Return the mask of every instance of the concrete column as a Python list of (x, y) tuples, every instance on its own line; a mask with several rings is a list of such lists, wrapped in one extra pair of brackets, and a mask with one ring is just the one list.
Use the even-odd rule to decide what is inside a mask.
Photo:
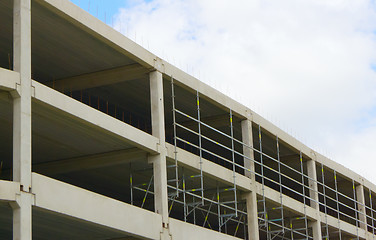
[(316, 215), (316, 219), (315, 221), (311, 220), (311, 225), (313, 233), (313, 239), (322, 239), (320, 213), (318, 201), (319, 201), (318, 190), (317, 182), (316, 163), (314, 160), (308, 160), (307, 163), (307, 172), (310, 179), (309, 180), (309, 185), (310, 189), (309, 194), (311, 199), (310, 204), (312, 208), (316, 209), (317, 214)]
[(356, 197), (358, 202), (359, 220), (361, 221), (359, 227), (367, 232), (367, 223), (366, 214), (365, 203), (364, 188), (362, 184), (361, 184), (357, 186), (356, 187)]
[[(244, 167), (251, 170), (251, 172), (247, 171), (245, 171), (245, 175), (253, 180), (255, 180), (255, 174), (253, 174), (255, 170), (254, 166), (254, 162), (250, 160), (250, 159), (255, 159), (254, 158), (254, 153), (253, 149), (246, 146), (243, 146), (243, 153), (246, 157), (251, 158), (249, 159), (248, 159), (244, 157)], [(242, 142), (249, 146), (253, 146), (252, 126), (252, 122), (250, 120), (246, 119), (241, 122), (242, 134)]]
[[(258, 240), (259, 238), (258, 216), (257, 207), (257, 195), (254, 189), (255, 185), (255, 177), (254, 170), (255, 172), (254, 162), (249, 159), (254, 159), (254, 150), (246, 146), (243, 146), (243, 154), (248, 158), (244, 158), (244, 165), (246, 168), (251, 170), (251, 172), (245, 170), (245, 175), (252, 180), (253, 190), (245, 195), (247, 210), (248, 231), (249, 239), (252, 240)], [(252, 127), (252, 122), (248, 119), (241, 121), (242, 133), (242, 139), (243, 143), (249, 146), (253, 146)]]
[(12, 93), (13, 98), (13, 181), (20, 182), (21, 194), (17, 196), (17, 201), (11, 204), (13, 211), (13, 240), (32, 240), (32, 202), (33, 196), (31, 193), (31, 131), (31, 0), (14, 0), (13, 25), (13, 47), (14, 71), (20, 72), (20, 80), (17, 86), (17, 90)]
[(32, 238), (32, 209), (33, 195), (28, 193), (22, 192), (20, 193), (21, 194), (16, 196), (16, 202), (13, 202), (10, 204), (13, 210), (13, 240), (31, 240)]
[(28, 191), (31, 187), (31, 27), (31, 5), (30, 0), (14, 0), (14, 71), (20, 72), (20, 85), (17, 85), (17, 92), (12, 93), (14, 98), (13, 123), (13, 180), (20, 182), (24, 191)]
[(247, 211), (248, 232), (249, 240), (259, 240), (259, 232), (258, 221), (257, 202), (257, 195), (255, 191), (251, 191), (245, 195)]
[(168, 228), (169, 223), (168, 216), (168, 203), (167, 180), (166, 155), (165, 136), (164, 106), (163, 99), (163, 80), (162, 75), (159, 71), (154, 71), (149, 74), (150, 80), (150, 87), (151, 109), (152, 131), (152, 135), (159, 139), (159, 154), (155, 155), (149, 156), (149, 162), (153, 162), (154, 184), (154, 190), (155, 212), (156, 212), (162, 215), (163, 228), (161, 232), (161, 239), (169, 239)]

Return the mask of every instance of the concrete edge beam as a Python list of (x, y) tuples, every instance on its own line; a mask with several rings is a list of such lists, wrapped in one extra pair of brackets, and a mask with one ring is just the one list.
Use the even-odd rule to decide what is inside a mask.
[(162, 67), (161, 71), (164, 73), (164, 77), (169, 80), (172, 76), (176, 82), (180, 83), (185, 87), (196, 91), (198, 90), (201, 96), (203, 95), (214, 104), (218, 106), (223, 109), (226, 108), (230, 109), (234, 112), (238, 114), (245, 119), (251, 117), (251, 112), (248, 108), (234, 100), (217, 90), (211, 87), (205, 83), (192, 76), (169, 63), (161, 59), (162, 63)]
[(141, 65), (136, 63), (110, 69), (102, 70), (98, 72), (94, 72), (72, 77), (61, 79), (46, 83), (46, 85), (55, 89), (59, 90), (68, 89), (71, 91), (75, 91), (82, 90), (87, 88), (91, 88), (105, 86), (124, 82), (135, 79), (146, 78), (149, 71)]
[(35, 206), (41, 208), (56, 212), (88, 221), (133, 235), (148, 239), (159, 239), (162, 223), (162, 219), (160, 215), (101, 195), (89, 191), (39, 174), (32, 173), (32, 189), (35, 196)]
[[(283, 195), (282, 198), (283, 207), (290, 211), (297, 214), (302, 215), (304, 214), (304, 204), (286, 195)], [(280, 192), (273, 189), (266, 186), (264, 186), (265, 198), (270, 201), (276, 204), (280, 204)], [(314, 220), (318, 218), (317, 214), (316, 209), (311, 208), (310, 206), (306, 206), (306, 214), (308, 218), (309, 219)], [(262, 188), (262, 184), (257, 182), (256, 183), (256, 193), (261, 196), (262, 196), (263, 193)]]
[(154, 68), (156, 56), (114, 29), (109, 26), (97, 18), (69, 1), (53, 0), (37, 0), (38, 3), (46, 7), (58, 15), (63, 18), (102, 41), (106, 44), (124, 54), (128, 57), (138, 62), (142, 65), (150, 69)]
[(130, 148), (132, 149), (119, 150), (115, 151), (84, 156), (66, 159), (63, 159), (58, 161), (46, 162), (38, 163), (33, 165), (33, 169), (35, 172), (39, 172), (43, 173), (47, 172), (50, 174), (62, 174), (79, 171), (83, 170), (94, 169), (128, 163), (132, 161), (139, 161), (147, 159), (147, 152), (144, 151), (137, 148)]
[(121, 137), (128, 142), (150, 153), (157, 153), (158, 149), (157, 145), (160, 140), (136, 128), (122, 122), (106, 114), (96, 110), (84, 104), (79, 102), (72, 98), (50, 88), (36, 81), (33, 81), (34, 93), (34, 98), (47, 104), (53, 107), (61, 110), (95, 126)]
[(0, 68), (0, 90), (5, 90), (7, 91), (16, 90), (18, 85), (20, 84), (20, 74), (17, 72), (16, 72), (2, 68)]
[[(325, 214), (325, 213), (320, 212), (320, 216), (322, 224), (326, 224), (326, 223), (331, 227), (337, 228), (341, 229), (341, 232), (345, 232), (345, 233), (353, 235), (357, 233), (357, 227), (351, 224), (341, 220), (339, 222), (338, 219), (332, 216), (328, 215), (327, 216), (327, 220)], [(358, 228), (358, 233), (360, 238), (365, 239), (366, 237), (366, 232), (362, 229)]]
[(170, 228), (170, 234), (172, 235), (173, 239), (185, 240), (198, 239), (205, 239), (226, 240), (230, 240), (241, 239), (235, 237), (202, 227), (188, 223), (183, 222), (176, 219), (170, 218), (169, 222)]
[(0, 201), (16, 201), (16, 195), (20, 195), (20, 183), (18, 182), (8, 181), (0, 180)]
[[(230, 185), (233, 185), (233, 172), (230, 170), (217, 164), (205, 159), (202, 159), (203, 163), (202, 168), (204, 175), (208, 175), (209, 177)], [(177, 158), (178, 162), (195, 170), (200, 171), (200, 158), (196, 155), (182, 149), (177, 148)], [(252, 186), (251, 179), (240, 174), (236, 173), (236, 185), (240, 190), (248, 192), (252, 190)], [(168, 143), (166, 143), (167, 152), (167, 156), (169, 160), (175, 160), (174, 146)]]
[[(300, 215), (304, 214), (304, 204), (296, 200), (285, 195), (284, 194), (282, 200), (284, 208), (290, 211)], [(329, 226), (336, 228), (341, 227), (341, 231), (345, 232), (349, 234), (353, 234), (357, 232), (356, 230), (356, 226), (353, 225), (344, 221), (340, 220), (338, 226), (338, 219), (328, 215), (327, 222)], [(309, 206), (306, 206), (306, 214), (308, 219), (313, 220), (321, 220), (322, 223), (325, 223), (325, 214), (321, 212), (318, 213), (315, 209)], [(266, 186), (264, 186), (265, 190), (265, 198), (275, 203), (276, 204), (280, 204), (280, 193), (277, 191)], [(262, 195), (262, 184), (256, 182), (256, 191), (258, 195)], [(359, 236), (365, 239), (365, 231), (359, 228)]]

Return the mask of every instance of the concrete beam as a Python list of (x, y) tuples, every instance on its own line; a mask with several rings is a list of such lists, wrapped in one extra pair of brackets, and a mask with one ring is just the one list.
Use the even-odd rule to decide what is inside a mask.
[(54, 89), (61, 91), (65, 90), (68, 91), (74, 91), (114, 84), (126, 81), (135, 79), (146, 78), (149, 70), (139, 64), (133, 64), (111, 69), (105, 70), (97, 72), (85, 74), (78, 76), (62, 79), (56, 80), (52, 82), (48, 82), (46, 85)]
[[(229, 121), (229, 114), (221, 114), (223, 115), (219, 115), (201, 118), (201, 122), (202, 122), (212, 127), (217, 129), (223, 127), (228, 126), (230, 125)], [(190, 129), (194, 129), (198, 127), (198, 123), (196, 121), (192, 120), (188, 120), (180, 123), (179, 124)], [(167, 137), (168, 136), (172, 136), (173, 134), (173, 128), (169, 128), (166, 132)]]
[(56, 14), (70, 22), (75, 26), (90, 34), (94, 37), (100, 40), (105, 44), (115, 49), (149, 69), (153, 69), (154, 68), (156, 56), (151, 53), (119, 32), (109, 26), (102, 21), (92, 15), (69, 1), (53, 0), (37, 0), (38, 3), (46, 7)]
[(196, 91), (198, 90), (201, 96), (205, 96), (205, 100), (206, 100), (222, 109), (232, 109), (233, 113), (241, 118), (245, 119), (249, 117), (252, 111), (243, 105), (237, 102), (224, 94), (204, 83), (200, 81), (194, 77), (183, 71), (177, 68), (171, 64), (161, 59), (159, 60), (162, 62), (160, 71), (165, 74), (166, 79), (171, 79), (171, 75), (176, 80), (175, 83), (184, 88), (189, 89)]
[[(233, 171), (230, 170), (206, 159), (202, 159), (202, 168), (204, 175), (223, 183), (227, 184), (231, 186), (233, 185)], [(199, 172), (200, 170), (200, 158), (196, 155), (184, 150), (180, 148), (177, 148), (177, 158), (179, 166), (184, 166)], [(240, 174), (236, 173), (236, 179), (237, 189), (248, 192), (252, 190), (252, 184), (250, 179)], [(167, 153), (168, 160), (175, 161), (174, 146), (168, 143), (166, 143)]]
[(198, 239), (205, 239), (226, 240), (231, 240), (240, 239), (235, 237), (212, 230), (195, 225), (187, 223), (172, 218), (171, 217), (169, 221), (170, 223), (170, 230), (171, 234), (173, 237), (173, 239), (185, 240)]
[(357, 229), (357, 227), (351, 224), (341, 220), (338, 220), (338, 219), (334, 217), (329, 215), (325, 216), (325, 213), (320, 212), (320, 214), (321, 222), (326, 223), (331, 227), (342, 230), (340, 231), (354, 236), (356, 236), (357, 230), (358, 230), (359, 237), (362, 239), (366, 239), (366, 232), (362, 229)]
[(12, 71), (2, 68), (0, 68), (0, 90), (10, 91), (15, 90), (17, 89), (17, 85), (20, 85), (20, 74), (17, 72)]
[(16, 201), (16, 195), (19, 195), (20, 193), (20, 184), (19, 182), (7, 181), (0, 180), (0, 201)]
[(35, 89), (35, 99), (47, 104), (54, 108), (61, 110), (71, 115), (76, 118), (88, 123), (91, 126), (107, 132), (123, 139), (127, 142), (150, 153), (157, 153), (158, 149), (157, 145), (160, 140), (140, 130), (114, 118), (106, 114), (96, 110), (65, 95), (46, 86), (35, 81), (32, 82)]
[(32, 188), (35, 195), (35, 206), (41, 208), (56, 212), (111, 228), (145, 239), (159, 239), (160, 231), (160, 227), (162, 224), (162, 219), (160, 215), (98, 194), (49, 178), (38, 174), (32, 173)]
[[(308, 219), (312, 221), (319, 219), (321, 219), (321, 222), (327, 222), (330, 227), (336, 228), (340, 228), (343, 232), (354, 235), (357, 231), (355, 226), (351, 224), (333, 217), (327, 214), (327, 221), (325, 218), (325, 214), (321, 212), (318, 212), (310, 206), (306, 206), (306, 214)], [(302, 215), (304, 212), (304, 204), (290, 197), (283, 195), (283, 200), (282, 198), (284, 209), (289, 211), (298, 215)], [(276, 204), (280, 204), (280, 193), (264, 185), (265, 191), (265, 198), (270, 201)], [(258, 195), (262, 195), (262, 184), (256, 182), (256, 190)], [(365, 231), (359, 228), (359, 236), (363, 238), (365, 237)]]
[[(303, 215), (304, 213), (304, 204), (292, 198), (285, 195), (282, 195), (282, 200), (284, 208), (289, 211), (298, 215)], [(269, 187), (265, 186), (264, 187), (265, 198), (273, 203), (280, 205), (281, 200), (279, 191), (277, 191)], [(308, 206), (306, 206), (306, 214), (308, 219), (313, 220), (318, 218), (316, 211), (316, 210)], [(263, 188), (262, 184), (257, 182), (256, 183), (256, 190), (257, 194), (262, 196), (263, 192), (262, 188)]]
[(93, 169), (111, 166), (127, 163), (132, 161), (147, 160), (147, 152), (141, 150), (136, 148), (131, 148), (133, 149), (128, 149), (103, 153), (80, 157), (50, 162), (35, 164), (33, 166), (33, 171), (44, 173), (55, 174), (67, 173), (72, 172), (84, 170)]

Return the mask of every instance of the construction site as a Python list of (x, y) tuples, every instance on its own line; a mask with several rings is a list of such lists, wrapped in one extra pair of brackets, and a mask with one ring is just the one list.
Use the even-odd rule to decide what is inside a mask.
[(376, 186), (358, 174), (331, 160), (300, 142), (253, 111), (148, 51), (68, 0), (0, 0), (0, 240), (49, 240), (78, 239), (114, 240), (153, 239), (169, 240), (202, 239), (246, 239), (250, 240), (267, 239), (331, 239), (375, 239), (376, 223)]

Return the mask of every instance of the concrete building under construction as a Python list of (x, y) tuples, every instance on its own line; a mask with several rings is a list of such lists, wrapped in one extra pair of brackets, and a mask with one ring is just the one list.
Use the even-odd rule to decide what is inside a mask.
[(354, 172), (314, 151), (249, 109), (156, 56), (67, 0), (0, 0), (0, 239), (28, 240), (87, 239), (103, 240), (158, 239), (224, 239), (375, 239), (376, 215), (376, 186)]

